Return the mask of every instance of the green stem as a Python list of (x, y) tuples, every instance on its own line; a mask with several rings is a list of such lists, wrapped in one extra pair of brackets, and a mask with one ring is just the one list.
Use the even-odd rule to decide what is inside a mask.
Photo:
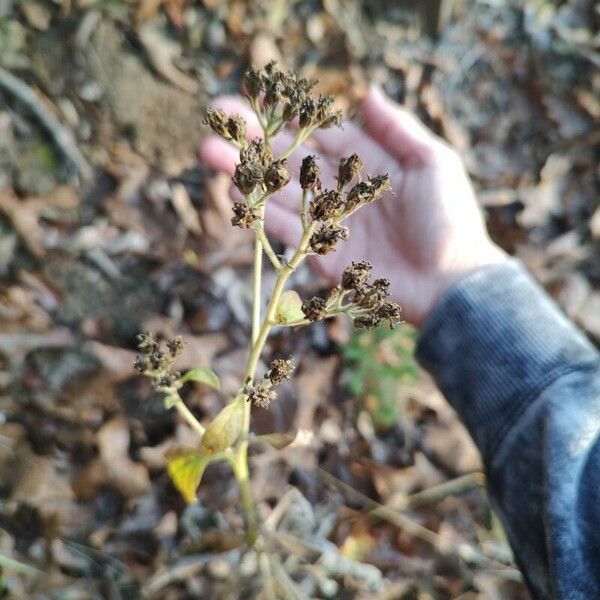
[(264, 251), (267, 255), (276, 271), (281, 270), (281, 263), (274, 251), (264, 231), (264, 227), (261, 222), (259, 227), (256, 229), (256, 233), (262, 245)]
[(178, 411), (191, 428), (195, 430), (201, 439), (205, 432), (205, 429), (188, 408), (180, 397), (175, 403), (174, 406)]

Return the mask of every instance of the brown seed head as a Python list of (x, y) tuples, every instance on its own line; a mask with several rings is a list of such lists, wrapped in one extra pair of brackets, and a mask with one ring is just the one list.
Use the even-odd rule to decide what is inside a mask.
[(376, 317), (382, 320), (388, 321), (391, 329), (396, 325), (401, 322), (401, 307), (396, 302), (386, 301), (381, 304), (376, 310)]
[(300, 183), (303, 190), (309, 190), (320, 187), (320, 170), (318, 166), (314, 155), (310, 155), (305, 157), (302, 161), (300, 172)]
[(184, 344), (182, 336), (177, 336), (167, 342), (167, 347), (169, 351), (172, 358), (176, 358), (183, 352), (184, 348)]
[(332, 190), (325, 190), (316, 194), (312, 202), (311, 203), (309, 212), (313, 219), (324, 221), (334, 218), (343, 205), (343, 200), (342, 196), (338, 191)]
[(287, 168), (285, 159), (272, 162), (265, 171), (263, 179), (268, 191), (273, 192), (278, 190), (285, 186), (290, 181), (290, 174)]
[(255, 189), (256, 185), (262, 181), (262, 168), (255, 163), (243, 162), (236, 166), (232, 181), (243, 195), (248, 195)]
[(343, 290), (359, 290), (367, 281), (373, 266), (365, 261), (359, 261), (357, 262), (353, 262), (351, 266), (347, 267), (342, 274), (341, 283)]
[(264, 89), (264, 85), (260, 71), (252, 65), (246, 72), (244, 76), (243, 82), (246, 93), (252, 99), (257, 99), (259, 95)]
[(264, 168), (268, 167), (273, 160), (273, 153), (269, 146), (260, 138), (255, 138), (244, 148), (240, 152), (240, 159), (242, 163), (253, 165)]
[(260, 218), (258, 210), (254, 207), (245, 202), (235, 202), (232, 208), (234, 215), (231, 219), (232, 225), (242, 228), (249, 228), (254, 222)]
[(349, 236), (349, 230), (345, 227), (330, 223), (323, 226), (312, 235), (309, 241), (309, 245), (312, 252), (322, 255), (326, 254), (334, 250), (335, 246), (339, 240), (346, 240)]
[(145, 374), (149, 369), (149, 358), (144, 355), (137, 355), (134, 364), (134, 369), (140, 373)]
[(226, 129), (228, 134), (230, 138), (239, 144), (244, 144), (246, 141), (246, 123), (242, 117), (238, 115), (232, 115), (228, 117), (226, 124)]
[(381, 196), (385, 192), (391, 189), (391, 187), (388, 175), (381, 175), (356, 184), (348, 193), (346, 200), (346, 210), (351, 211), (361, 206), (372, 202)]
[(322, 298), (316, 297), (312, 297), (304, 302), (302, 305), (302, 311), (307, 319), (312, 322), (315, 322), (322, 319), (326, 316), (326, 302)]
[(277, 397), (275, 390), (271, 389), (264, 381), (260, 381), (255, 384), (246, 388), (246, 393), (248, 397), (248, 401), (256, 406), (264, 409), (268, 409), (271, 402), (275, 401)]
[(291, 378), (294, 371), (294, 367), (291, 360), (279, 358), (280, 359), (274, 359), (271, 363), (269, 369), (265, 375), (265, 379), (269, 379), (272, 384), (279, 384)]
[(354, 325), (357, 329), (369, 329), (373, 328), (377, 326), (381, 323), (381, 319), (377, 315), (369, 313), (370, 314), (361, 315), (353, 319)]
[(212, 107), (208, 107), (206, 111), (203, 121), (207, 125), (216, 133), (222, 137), (229, 139), (230, 137), (227, 127), (228, 121), (228, 116), (220, 109)]
[(357, 154), (353, 154), (346, 158), (342, 158), (339, 163), (338, 174), (338, 185), (340, 189), (342, 188), (352, 181), (359, 173), (363, 166), (363, 162)]

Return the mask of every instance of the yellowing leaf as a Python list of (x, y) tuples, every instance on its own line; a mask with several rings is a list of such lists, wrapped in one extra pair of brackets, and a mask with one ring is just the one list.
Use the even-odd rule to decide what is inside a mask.
[(191, 449), (177, 449), (168, 458), (167, 470), (174, 484), (188, 503), (194, 503), (196, 499), (196, 492), (201, 480), (204, 471), (210, 460), (210, 458), (206, 453), (199, 450)]
[(198, 367), (200, 368), (195, 368), (187, 372), (182, 376), (181, 381), (185, 383), (190, 381), (202, 383), (216, 390), (220, 390), (220, 379), (210, 368), (204, 367)]
[(275, 318), (276, 323), (280, 324), (284, 324), (295, 321), (304, 319), (304, 314), (302, 311), (302, 301), (298, 293), (292, 289), (282, 294), (279, 302)]
[(236, 399), (231, 403), (224, 407), (208, 426), (201, 440), (201, 445), (205, 450), (211, 454), (224, 451), (232, 445), (238, 438), (242, 430), (244, 410), (244, 399)]

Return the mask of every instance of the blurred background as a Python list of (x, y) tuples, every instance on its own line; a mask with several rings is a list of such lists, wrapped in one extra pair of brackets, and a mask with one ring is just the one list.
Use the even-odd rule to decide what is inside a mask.
[[(319, 81), (318, 91), (335, 94), (339, 107), (352, 117), (368, 84), (377, 83), (458, 149), (466, 163), (495, 241), (520, 259), (594, 341), (600, 343), (600, 68), (599, 11), (592, 1), (427, 0), (422, 2), (318, 0), (0, 0), (0, 598), (69, 600), (163, 598), (167, 600), (265, 598), (256, 555), (238, 546), (241, 523), (237, 486), (225, 464), (208, 468), (195, 506), (187, 507), (166, 474), (164, 452), (174, 445), (195, 443), (192, 433), (132, 369), (136, 333), (144, 329), (184, 336), (187, 346), (178, 367), (213, 365), (228, 392), (237, 388), (249, 333), (251, 236), (231, 226), (227, 176), (211, 174), (197, 160), (203, 110), (216, 95), (237, 93), (245, 68), (274, 60)], [(251, 456), (253, 488), (263, 514), (281, 540), (275, 551), (291, 584), (285, 598), (396, 599), (515, 599), (528, 598), (500, 528), (487, 502), (478, 455), (456, 417), (411, 357), (417, 332), (406, 328), (353, 333), (346, 322), (335, 321), (301, 330), (278, 332), (270, 343), (273, 351), (296, 354), (297, 376), (269, 411), (253, 415), (253, 429), (266, 433), (300, 429), (296, 442), (282, 451), (262, 449)], [(187, 403), (199, 418), (216, 415), (225, 399), (200, 385), (184, 390)], [(318, 293), (324, 286), (303, 269), (294, 282), (302, 294)]]

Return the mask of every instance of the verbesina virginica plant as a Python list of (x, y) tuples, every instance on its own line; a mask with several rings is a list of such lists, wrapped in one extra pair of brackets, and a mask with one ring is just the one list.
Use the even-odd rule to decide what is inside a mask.
[[(316, 129), (341, 125), (342, 115), (332, 109), (334, 97), (312, 94), (315, 83), (290, 72), (282, 72), (273, 61), (262, 69), (250, 68), (244, 78), (244, 92), (263, 130), (263, 137), (247, 140), (245, 121), (238, 115), (228, 115), (216, 108), (207, 109), (205, 122), (218, 134), (240, 149), (233, 181), (243, 198), (233, 204), (232, 226), (251, 229), (255, 234), (252, 332), (244, 378), (236, 394), (209, 424), (203, 426), (184, 404), (179, 391), (186, 381), (199, 381), (219, 390), (219, 378), (209, 368), (199, 367), (181, 375), (171, 368), (184, 347), (180, 336), (161, 345), (151, 332), (138, 335), (139, 353), (134, 368), (154, 380), (156, 389), (165, 394), (165, 407), (177, 409), (199, 436), (198, 448), (177, 449), (169, 455), (168, 470), (174, 483), (188, 502), (193, 503), (205, 468), (210, 463), (224, 460), (230, 463), (239, 485), (246, 518), (246, 538), (252, 546), (260, 535), (260, 524), (251, 492), (248, 459), (248, 443), (261, 438), (250, 433), (250, 414), (252, 405), (264, 410), (277, 399), (277, 386), (292, 376), (294, 369), (291, 357), (272, 358), (267, 371), (261, 375), (256, 373), (258, 361), (273, 327), (297, 327), (342, 314), (352, 319), (356, 327), (369, 328), (387, 321), (392, 327), (400, 321), (400, 307), (388, 299), (390, 282), (386, 279), (371, 279), (372, 266), (364, 261), (354, 262), (344, 270), (340, 282), (325, 298), (315, 297), (302, 300), (295, 291), (286, 289), (289, 278), (308, 255), (324, 255), (335, 250), (336, 243), (348, 239), (350, 232), (342, 223), (353, 213), (374, 201), (391, 188), (387, 174), (361, 179), (362, 161), (356, 153), (340, 160), (335, 188), (327, 189), (321, 184), (319, 167), (314, 156), (306, 156), (302, 161), (299, 177), (302, 194), (297, 200), (303, 236), (288, 260), (277, 256), (265, 231), (265, 209), (270, 196), (284, 187), (291, 179), (286, 160)], [(266, 307), (261, 306), (262, 268), (263, 253), (268, 258), (277, 275)], [(294, 127), (294, 140), (280, 156), (274, 156), (271, 141), (288, 123)]]

